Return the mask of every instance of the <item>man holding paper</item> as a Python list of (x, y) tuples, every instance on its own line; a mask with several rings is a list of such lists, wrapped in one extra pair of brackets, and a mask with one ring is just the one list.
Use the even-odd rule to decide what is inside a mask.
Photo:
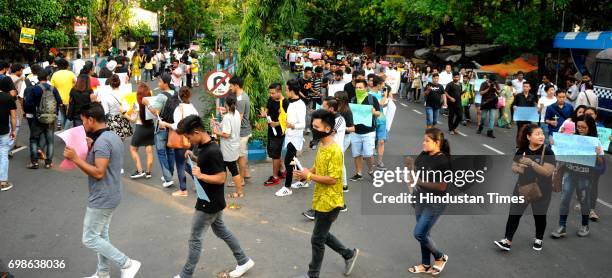
[[(535, 94), (530, 93), (531, 87), (530, 83), (524, 81), (522, 93), (516, 95), (514, 100), (512, 109), (515, 111), (517, 107), (536, 107), (538, 100)], [(517, 140), (521, 129), (523, 126), (529, 123), (528, 121), (524, 121), (516, 120), (517, 132), (516, 136)], [(518, 115), (515, 112), (515, 117)], [(518, 147), (518, 142), (517, 145)]]
[[(381, 115), (381, 111), (380, 104), (374, 96), (368, 94), (367, 89), (367, 82), (363, 79), (357, 79), (355, 82), (355, 96), (351, 100), (352, 105), (372, 105), (371, 114), (368, 113), (367, 117), (371, 118), (369, 125), (355, 122), (355, 133), (351, 138), (351, 151), (355, 162), (356, 172), (354, 176), (349, 179), (352, 181), (362, 180), (363, 161), (362, 157), (366, 159), (368, 166), (368, 174), (373, 175), (374, 169), (373, 153), (374, 153), (376, 133), (376, 118)], [(359, 106), (352, 106), (353, 115), (355, 119), (361, 118), (361, 111), (357, 109), (353, 109), (353, 107), (357, 108)]]
[(141, 266), (140, 262), (129, 258), (122, 252), (112, 245), (109, 238), (109, 228), (112, 215), (120, 203), (122, 196), (121, 170), (123, 163), (123, 142), (118, 135), (107, 128), (104, 108), (98, 103), (91, 103), (81, 109), (81, 119), (85, 130), (89, 135), (87, 142), (89, 150), (86, 160), (81, 159), (77, 154), (76, 150), (67, 146), (64, 151), (64, 157), (72, 162), (89, 176), (88, 181), (89, 192), (88, 203), (85, 215), (82, 242), (88, 248), (96, 252), (98, 256), (98, 264), (96, 273), (90, 277), (105, 278), (110, 278), (109, 260), (121, 267), (121, 278), (134, 277)]
[(226, 178), (226, 170), (221, 149), (205, 130), (200, 117), (196, 115), (191, 115), (186, 117), (178, 123), (177, 133), (187, 137), (191, 144), (198, 146), (197, 166), (192, 167), (192, 173), (205, 192), (198, 192), (192, 223), (191, 234), (189, 241), (189, 250), (187, 260), (180, 274), (173, 278), (191, 278), (199, 261), (202, 247), (202, 241), (205, 232), (210, 227), (216, 236), (224, 240), (232, 252), (237, 262), (236, 268), (229, 273), (229, 277), (240, 277), (255, 265), (254, 261), (247, 256), (241, 247), (239, 241), (226, 226), (223, 220), (222, 213), (226, 206), (224, 191), (224, 185)]

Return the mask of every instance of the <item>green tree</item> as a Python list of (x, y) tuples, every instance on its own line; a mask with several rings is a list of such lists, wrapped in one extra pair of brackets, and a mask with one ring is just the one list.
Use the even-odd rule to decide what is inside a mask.
[[(88, 0), (61, 1), (57, 0), (16, 0), (12, 1), (6, 0), (0, 0), (0, 40), (7, 49), (13, 49), (19, 52), (26, 53), (30, 55), (37, 53), (47, 53), (43, 50), (53, 47), (59, 47), (67, 45), (75, 40), (73, 33), (72, 24), (73, 19), (77, 16), (87, 16), (92, 3)], [(35, 44), (32, 46), (19, 43), (19, 38), (21, 27), (36, 28)]]
[(117, 35), (120, 27), (126, 24), (129, 16), (129, 0), (92, 0), (93, 5), (92, 9), (92, 13), (94, 16), (97, 27), (96, 36), (99, 48), (104, 49), (109, 48), (112, 44), (113, 37)]
[(151, 38), (152, 31), (149, 26), (149, 25), (142, 21), (137, 23), (139, 24), (133, 26), (129, 25), (121, 27), (120, 31), (120, 35), (129, 39), (135, 41), (139, 43), (146, 43), (152, 41), (152, 36)]

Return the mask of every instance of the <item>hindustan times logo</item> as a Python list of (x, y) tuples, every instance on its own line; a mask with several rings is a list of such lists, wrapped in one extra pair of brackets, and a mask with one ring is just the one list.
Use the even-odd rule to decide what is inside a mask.
[(483, 183), (485, 180), (484, 174), (487, 169), (486, 167), (480, 170), (447, 170), (443, 171), (439, 170), (427, 170), (424, 168), (412, 170), (406, 167), (398, 167), (394, 170), (386, 170), (374, 171), (373, 176), (373, 186), (378, 188), (382, 187), (385, 183), (406, 183), (410, 185), (410, 187), (415, 187), (418, 181), (429, 183), (438, 183), (442, 182), (452, 184), (458, 187), (462, 187), (466, 184), (477, 183)]

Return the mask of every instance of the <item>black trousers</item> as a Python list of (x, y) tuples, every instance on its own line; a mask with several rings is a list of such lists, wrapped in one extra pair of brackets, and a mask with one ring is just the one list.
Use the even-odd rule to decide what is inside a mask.
[(459, 105), (449, 105), (448, 108), (448, 126), (450, 131), (452, 131), (456, 129), (459, 125), (462, 120), (462, 107)]
[[(544, 235), (547, 222), (546, 221), (546, 215), (550, 202), (552, 193), (550, 188), (550, 184), (540, 186), (540, 188), (543, 196), (539, 199), (531, 203), (521, 203), (523, 204), (515, 203), (511, 204), (505, 232), (505, 238), (511, 241), (519, 225), (520, 220), (527, 206), (531, 205), (536, 229), (535, 238), (542, 240)], [(514, 191), (514, 196), (518, 196), (518, 184)]]
[(297, 151), (295, 147), (292, 143), (288, 143), (287, 148), (287, 150), (284, 161), (286, 172), (285, 183), (285, 187), (289, 188), (290, 187), (292, 183), (293, 171), (294, 170), (293, 165), (290, 164), (293, 160), (297, 153)]
[(324, 256), (325, 248), (325, 244), (333, 250), (342, 256), (346, 260), (352, 258), (354, 255), (354, 251), (345, 247), (334, 235), (329, 232), (332, 224), (337, 218), (339, 214), (340, 208), (337, 208), (329, 212), (323, 212), (315, 211), (315, 223), (311, 239), (312, 251), (312, 257), (309, 266), (308, 276), (311, 278), (319, 277), (320, 270)]

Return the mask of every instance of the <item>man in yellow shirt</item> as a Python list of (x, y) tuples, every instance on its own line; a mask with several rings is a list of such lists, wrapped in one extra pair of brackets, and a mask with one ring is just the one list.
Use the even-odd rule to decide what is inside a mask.
[(64, 59), (59, 59), (56, 63), (59, 70), (53, 73), (51, 80), (51, 85), (58, 90), (63, 104), (60, 105), (59, 110), (60, 115), (58, 125), (62, 128), (67, 128), (69, 121), (66, 116), (67, 108), (69, 101), (70, 92), (75, 83), (76, 77), (74, 73), (69, 70), (69, 63)]
[(342, 173), (343, 169), (343, 156), (341, 148), (333, 141), (333, 134), (335, 123), (335, 115), (329, 111), (321, 109), (312, 113), (312, 131), (314, 140), (321, 139), (312, 169), (305, 168), (294, 172), (295, 178), (299, 180), (315, 181), (312, 207), (315, 212), (315, 223), (311, 239), (312, 249), (312, 257), (309, 267), (308, 274), (300, 277), (318, 278), (326, 245), (341, 255), (345, 261), (345, 268), (344, 275), (350, 275), (352, 271), (359, 253), (358, 249), (347, 249), (330, 231), (331, 225), (336, 220), (341, 209), (344, 205)]

